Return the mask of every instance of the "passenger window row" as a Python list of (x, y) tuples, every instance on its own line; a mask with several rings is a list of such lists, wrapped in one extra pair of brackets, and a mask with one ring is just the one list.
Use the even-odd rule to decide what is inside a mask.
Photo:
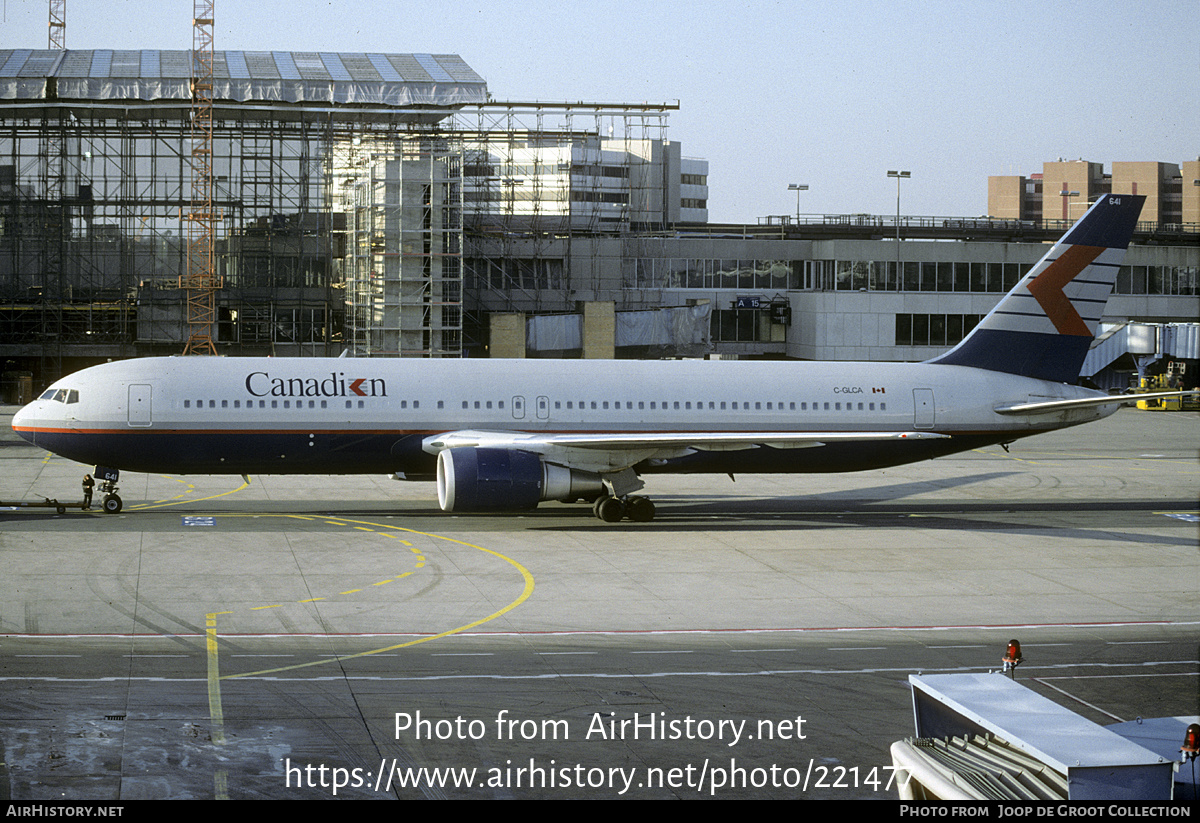
[[(650, 401), (573, 401), (554, 401), (555, 410), (624, 410), (653, 411), (774, 411), (781, 412), (810, 411), (810, 403), (805, 401)], [(811, 411), (831, 410), (838, 411), (877, 411), (886, 411), (886, 402), (822, 402), (811, 402)]]
[[(210, 409), (256, 409), (326, 409), (330, 407), (328, 399), (314, 400), (266, 399), (244, 401), (237, 399), (231, 401), (227, 399), (183, 399), (183, 409)], [(355, 400), (344, 400), (346, 409), (365, 408), (365, 401)], [(410, 401), (404, 400), (399, 402), (401, 408), (408, 409)], [(411, 402), (411, 408), (419, 408), (419, 400)]]
[[(663, 411), (766, 411), (771, 412), (844, 411), (887, 411), (886, 402), (857, 402), (827, 401), (819, 402), (771, 401), (602, 401), (567, 400), (553, 402), (556, 411), (592, 410)], [(188, 409), (269, 409), (328, 409), (328, 400), (276, 399), (267, 400), (183, 399), (183, 408)], [(488, 410), (505, 408), (504, 400), (464, 401), (460, 402), (462, 409)], [(78, 392), (74, 390), (47, 391), (40, 399), (52, 399), (68, 403), (78, 402)], [(400, 400), (400, 409), (420, 409), (420, 400)], [(344, 400), (346, 409), (365, 408), (364, 400)], [(437, 409), (444, 409), (444, 400), (437, 402)]]
[[(682, 411), (790, 411), (810, 411), (810, 403), (806, 401), (642, 401), (572, 400), (560, 401), (556, 400), (553, 407), (557, 411), (593, 410)], [(854, 411), (886, 411), (886, 402), (812, 402), (811, 411)], [(493, 409), (493, 401), (464, 401), (460, 402), (462, 409)], [(504, 409), (504, 401), (496, 401), (495, 408)], [(438, 401), (438, 409), (444, 408), (443, 401)]]

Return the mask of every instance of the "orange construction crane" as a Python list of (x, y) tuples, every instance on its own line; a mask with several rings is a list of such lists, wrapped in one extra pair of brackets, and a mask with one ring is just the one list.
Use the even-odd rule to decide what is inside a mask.
[(214, 203), (213, 144), (213, 42), (214, 0), (194, 0), (193, 39), (191, 83), (192, 100), (191, 115), (191, 154), (192, 182), (190, 206), (184, 218), (187, 225), (187, 270), (178, 283), (186, 293), (188, 337), (183, 354), (216, 354), (212, 333), (216, 318), (216, 293), (220, 285), (215, 269), (215, 232), (219, 216)]
[(49, 25), (48, 46), (49, 50), (65, 50), (66, 8), (66, 0), (49, 0)]

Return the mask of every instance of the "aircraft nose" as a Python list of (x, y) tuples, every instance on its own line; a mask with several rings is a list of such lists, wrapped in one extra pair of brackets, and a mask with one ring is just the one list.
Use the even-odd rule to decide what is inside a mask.
[(35, 434), (28, 427), (32, 415), (30, 410), (32, 403), (19, 409), (12, 418), (11, 425), (14, 431), (24, 439), (36, 445)]

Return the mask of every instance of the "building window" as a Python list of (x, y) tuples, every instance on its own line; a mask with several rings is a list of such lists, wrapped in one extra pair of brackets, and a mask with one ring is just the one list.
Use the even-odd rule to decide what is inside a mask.
[(909, 314), (897, 314), (895, 321), (895, 346), (951, 346), (960, 342), (982, 319), (983, 315)]

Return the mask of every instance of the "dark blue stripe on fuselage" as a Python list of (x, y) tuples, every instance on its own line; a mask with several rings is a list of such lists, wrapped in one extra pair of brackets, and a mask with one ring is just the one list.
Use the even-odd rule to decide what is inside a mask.
[(730, 452), (699, 452), (655, 466), (643, 464), (636, 467), (639, 473), (784, 474), (793, 473), (831, 473), (885, 469), (1015, 440), (1040, 432), (1024, 431), (989, 434), (954, 435), (946, 439), (894, 441), (831, 442), (821, 447), (800, 449), (781, 449), (766, 447)]
[[(386, 474), (402, 472), (412, 475), (433, 475), (437, 458), (421, 450), (424, 434), (317, 434), (310, 438), (307, 433), (143, 432), (91, 433), (36, 433), (35, 444), (84, 464), (106, 465), (126, 471), (198, 474)], [(1028, 430), (980, 435), (956, 435), (947, 439), (829, 443), (821, 447), (797, 449), (756, 448), (734, 451), (697, 452), (681, 458), (637, 466), (639, 473), (816, 473), (862, 471), (901, 465), (1003, 442), (1036, 433)]]
[(434, 471), (436, 457), (421, 450), (424, 434), (364, 432), (315, 433), (297, 432), (249, 432), (159, 431), (144, 429), (125, 432), (80, 433), (36, 432), (31, 439), (38, 446), (83, 464), (110, 466), (127, 471), (209, 474), (374, 474), (398, 471), (426, 473)]

